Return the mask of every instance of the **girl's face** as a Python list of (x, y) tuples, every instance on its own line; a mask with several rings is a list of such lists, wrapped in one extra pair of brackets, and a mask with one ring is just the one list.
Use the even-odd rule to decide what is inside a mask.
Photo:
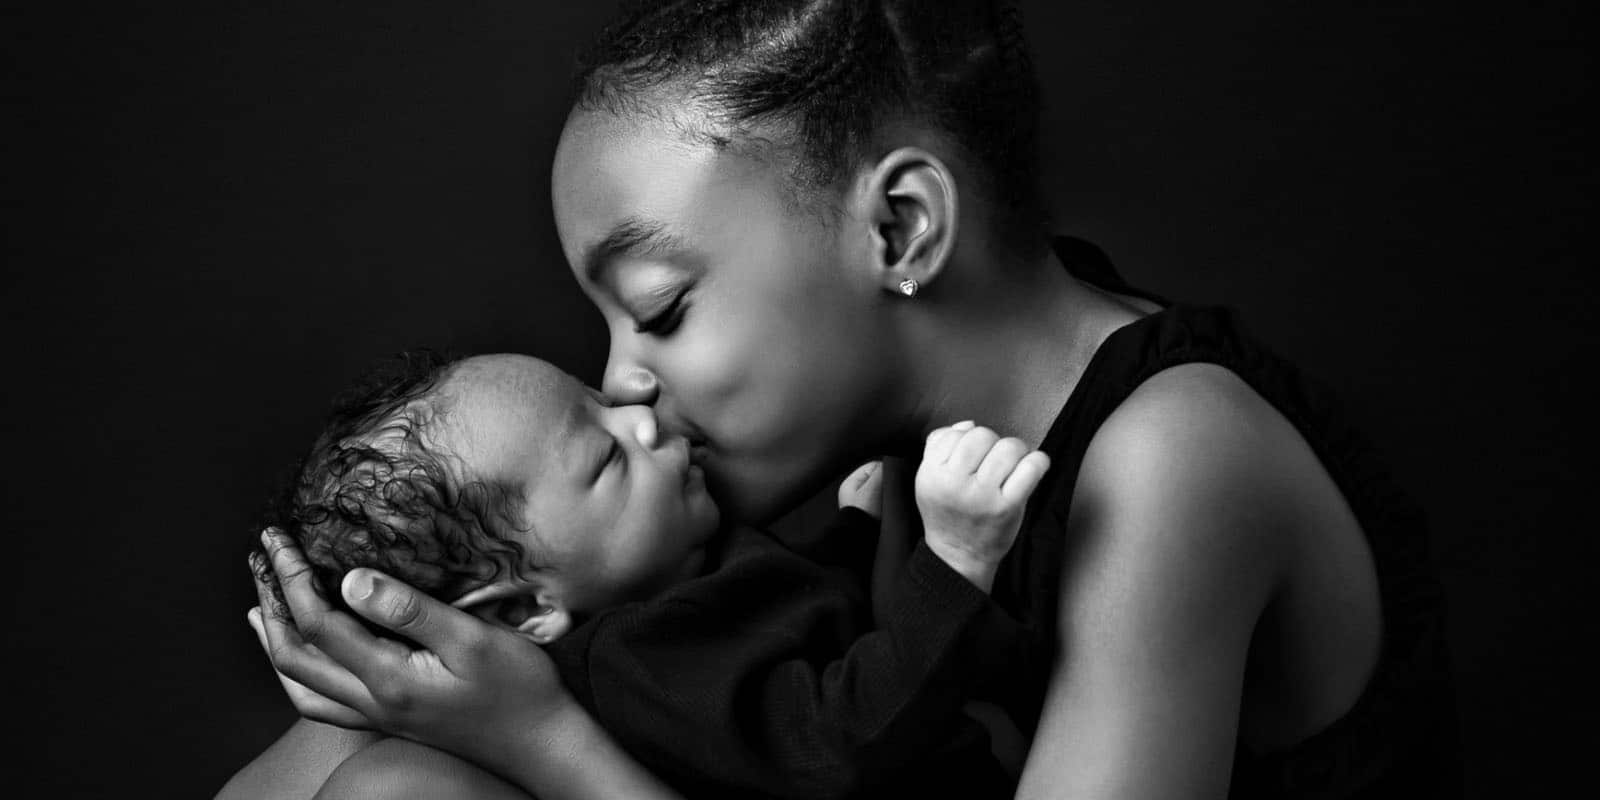
[(842, 214), (810, 210), (784, 168), (751, 155), (697, 141), (669, 121), (579, 109), (568, 120), (553, 164), (554, 215), (564, 250), (583, 289), (605, 317), (612, 342), (603, 386), (618, 402), (653, 402), (664, 430), (687, 436), (727, 517), (763, 523), (807, 496), (853, 460), (869, 456), (895, 422), (888, 388), (896, 385), (894, 339), (882, 291), (863, 265), (868, 252), (865, 230)]

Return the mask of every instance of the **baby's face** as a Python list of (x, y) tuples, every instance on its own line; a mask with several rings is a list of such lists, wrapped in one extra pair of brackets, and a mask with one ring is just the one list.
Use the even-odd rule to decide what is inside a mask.
[(462, 461), (469, 478), (506, 486), (521, 503), (520, 530), (504, 532), (522, 543), (545, 569), (541, 577), (558, 589), (569, 608), (592, 612), (652, 593), (699, 573), (705, 544), (715, 533), (720, 519), (699, 467), (690, 464), (688, 443), (682, 438), (659, 436), (653, 410), (647, 406), (609, 406), (601, 395), (548, 363), (527, 356), (497, 355), (465, 359), (440, 388), (451, 401), (437, 438)]

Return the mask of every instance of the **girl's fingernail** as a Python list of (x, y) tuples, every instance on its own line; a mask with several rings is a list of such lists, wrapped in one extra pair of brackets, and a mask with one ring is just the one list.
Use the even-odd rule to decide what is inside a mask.
[(965, 420), (950, 426), (954, 429), (959, 430), (967, 430), (973, 428), (976, 423), (972, 420)]
[(372, 594), (375, 587), (375, 582), (370, 572), (362, 571), (353, 571), (346, 576), (346, 593), (356, 600), (364, 600)]

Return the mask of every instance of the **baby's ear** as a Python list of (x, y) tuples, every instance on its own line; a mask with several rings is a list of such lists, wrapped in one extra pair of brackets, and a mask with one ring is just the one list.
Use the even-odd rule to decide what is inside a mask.
[(520, 633), (537, 644), (544, 645), (551, 643), (570, 630), (572, 622), (570, 613), (565, 604), (550, 596), (535, 583), (501, 581), (473, 590), (452, 603), (456, 607), (466, 611), (491, 624)]

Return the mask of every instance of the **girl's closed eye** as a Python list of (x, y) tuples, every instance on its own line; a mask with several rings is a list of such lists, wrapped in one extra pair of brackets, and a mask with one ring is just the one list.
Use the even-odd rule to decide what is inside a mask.
[(670, 334), (681, 323), (686, 307), (685, 299), (688, 292), (687, 288), (673, 291), (666, 301), (657, 307), (643, 313), (634, 326), (637, 333), (664, 336)]

